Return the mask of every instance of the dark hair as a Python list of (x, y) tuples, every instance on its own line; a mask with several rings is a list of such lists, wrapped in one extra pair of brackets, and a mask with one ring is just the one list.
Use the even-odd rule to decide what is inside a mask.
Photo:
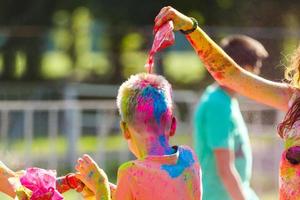
[[(290, 58), (290, 61), (289, 66), (286, 67), (285, 74), (285, 79), (290, 85), (296, 89), (294, 90), (298, 90), (300, 85), (300, 44), (298, 47), (293, 53)], [(297, 97), (290, 108), (289, 109), (285, 116), (284, 120), (278, 126), (278, 134), (282, 137), (289, 131), (292, 129), (295, 122), (300, 120), (300, 97)]]
[(293, 103), (291, 107), (289, 109), (285, 116), (283, 121), (278, 125), (277, 129), (279, 134), (281, 138), (285, 138), (283, 137), (292, 129), (295, 122), (300, 120), (300, 98), (297, 98)]
[(259, 59), (263, 59), (267, 57), (268, 57), (268, 53), (261, 43), (254, 39), (245, 35), (231, 35), (221, 40), (220, 45), (223, 49), (236, 63), (242, 67), (248, 65), (254, 66), (255, 68), (256, 63)]

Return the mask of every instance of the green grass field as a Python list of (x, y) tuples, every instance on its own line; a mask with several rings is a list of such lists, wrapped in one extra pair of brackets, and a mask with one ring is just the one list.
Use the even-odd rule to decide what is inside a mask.
[[(72, 191), (70, 191), (63, 194), (65, 200), (80, 200), (82, 199), (79, 193)], [(0, 194), (0, 199), (3, 200), (13, 200), (13, 199), (1, 193)]]

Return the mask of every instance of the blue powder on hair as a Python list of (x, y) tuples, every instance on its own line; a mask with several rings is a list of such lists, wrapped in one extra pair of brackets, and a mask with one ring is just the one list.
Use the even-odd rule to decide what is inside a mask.
[(145, 98), (152, 98), (153, 102), (153, 104), (154, 116), (157, 123), (159, 124), (161, 119), (162, 114), (166, 112), (167, 108), (165, 97), (162, 91), (158, 90), (159, 89), (152, 87), (154, 86), (148, 85), (150, 86), (145, 87), (142, 92), (141, 95)]
[(163, 165), (162, 164), (161, 169), (166, 171), (172, 178), (175, 178), (181, 175), (185, 169), (193, 165), (195, 161), (193, 157), (193, 155), (191, 151), (186, 149), (179, 148), (179, 157), (177, 163), (174, 165)]

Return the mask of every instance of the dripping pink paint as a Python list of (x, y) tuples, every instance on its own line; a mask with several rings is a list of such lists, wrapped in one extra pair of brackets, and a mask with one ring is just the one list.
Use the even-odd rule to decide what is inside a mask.
[(155, 34), (153, 44), (151, 50), (150, 50), (146, 65), (145, 66), (148, 73), (152, 73), (154, 64), (154, 56), (157, 52), (174, 44), (175, 40), (175, 37), (173, 32), (174, 26), (172, 21), (168, 21), (168, 22), (162, 25)]

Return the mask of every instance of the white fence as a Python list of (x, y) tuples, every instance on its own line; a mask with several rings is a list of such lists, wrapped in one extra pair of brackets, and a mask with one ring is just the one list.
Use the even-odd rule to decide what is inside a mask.
[[(18, 164), (22, 166), (30, 166), (34, 163), (34, 156), (32, 156), (32, 145), (35, 138), (34, 132), (34, 124), (37, 120), (34, 113), (41, 112), (45, 112), (47, 116), (47, 122), (43, 124), (47, 127), (47, 133), (49, 149), (50, 152), (57, 148), (56, 143), (59, 132), (61, 128), (59, 126), (62, 124), (64, 132), (63, 136), (67, 138), (67, 151), (65, 157), (70, 166), (73, 166), (76, 159), (79, 155), (78, 146), (78, 142), (82, 134), (82, 128), (88, 121), (83, 119), (83, 113), (86, 111), (94, 111), (93, 120), (97, 122), (93, 124), (96, 130), (98, 151), (94, 152), (95, 156), (101, 163), (105, 162), (105, 148), (103, 148), (112, 128), (117, 128), (119, 119), (115, 102), (115, 100), (61, 100), (59, 101), (0, 101), (0, 145), (0, 156), (4, 159), (11, 156), (10, 152), (14, 150), (9, 147), (10, 141), (15, 140), (11, 135), (13, 125), (20, 126), (22, 138), (22, 142), (25, 146), (23, 154), (21, 157), (22, 163)], [(188, 115), (185, 116), (186, 119), (182, 122), (180, 128), (191, 133), (190, 120), (190, 115), (194, 99), (196, 99), (194, 93), (182, 91), (178, 91), (175, 96), (178, 103), (185, 103), (188, 110)], [(53, 168), (57, 167), (61, 156), (54, 153), (50, 153), (47, 158), (48, 162), (48, 167)], [(128, 159), (129, 153), (126, 151), (119, 151), (119, 160), (120, 162)], [(18, 112), (22, 114), (21, 119), (15, 120), (11, 117), (13, 112)]]

